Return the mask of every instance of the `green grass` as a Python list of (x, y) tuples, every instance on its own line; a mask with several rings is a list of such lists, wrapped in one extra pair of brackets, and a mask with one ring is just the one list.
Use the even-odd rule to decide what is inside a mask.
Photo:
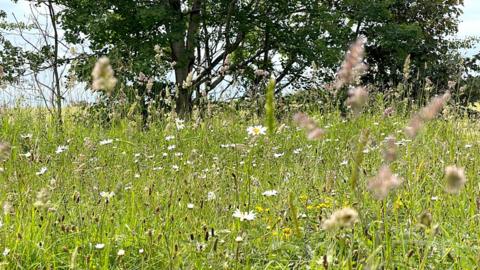
[[(328, 127), (324, 140), (307, 141), (303, 130), (297, 130), (290, 121), (279, 121), (278, 126), (285, 124), (285, 128), (270, 136), (248, 137), (246, 127), (264, 122), (260, 119), (220, 115), (208, 119), (198, 125), (188, 122), (183, 130), (177, 130), (174, 124), (159, 123), (143, 133), (134, 124), (124, 120), (110, 129), (67, 119), (62, 135), (41, 114), (18, 109), (4, 112), (1, 121), (1, 139), (12, 146), (11, 156), (3, 163), (4, 172), (0, 174), (0, 203), (11, 206), (11, 211), (1, 214), (0, 251), (11, 249), (6, 256), (0, 255), (0, 268), (13, 269), (304, 269), (350, 269), (471, 269), (480, 263), (480, 248), (478, 161), (480, 151), (478, 123), (459, 117), (446, 117), (430, 122), (413, 141), (406, 140), (402, 131), (409, 118), (398, 116), (384, 119), (376, 114), (368, 114), (356, 119), (342, 119), (338, 114), (314, 115), (321, 127)], [(392, 165), (392, 169), (405, 180), (402, 186), (380, 202), (366, 189), (367, 181), (376, 174), (382, 163), (382, 141), (393, 133), (402, 144), (399, 148), (399, 157)], [(322, 223), (332, 212), (347, 205), (359, 211), (360, 220), (354, 227), (330, 232), (322, 229)], [(445, 193), (444, 167), (455, 165), (465, 168), (468, 182), (458, 196)], [(355, 188), (350, 185), (356, 149), (361, 130), (369, 129), (369, 137)], [(231, 216), (237, 207), (242, 211), (254, 210), (257, 215), (253, 221), (241, 221)], [(420, 227), (418, 217), (427, 210), (434, 217), (430, 228)], [(49, 207), (35, 207), (38, 192), (45, 187), (49, 192), (44, 201)], [(116, 193), (108, 202), (99, 195), (103, 191)], [(265, 197), (262, 192), (274, 189), (279, 192), (277, 196)], [(68, 150), (59, 154), (54, 153), (59, 145), (68, 145)], [(114, 139), (112, 144), (98, 145), (103, 139)], [(208, 192), (214, 192), (216, 199), (207, 200)], [(35, 174), (43, 167), (48, 167), (44, 175)], [(33, 134), (32, 139), (22, 139), (21, 134)], [(120, 249), (126, 250), (124, 256), (116, 255)], [(99, 242), (105, 245), (103, 249), (94, 248)], [(174, 140), (167, 141), (164, 137), (174, 135)], [(237, 144), (225, 149), (221, 144)], [(32, 157), (20, 156), (29, 151)], [(235, 241), (239, 235), (244, 241)]]

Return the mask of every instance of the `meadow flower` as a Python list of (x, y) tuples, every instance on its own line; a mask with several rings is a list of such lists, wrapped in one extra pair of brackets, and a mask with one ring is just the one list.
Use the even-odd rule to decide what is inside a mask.
[(328, 230), (336, 229), (337, 228), (352, 227), (359, 220), (357, 211), (355, 209), (349, 208), (343, 208), (343, 209), (335, 211), (322, 225), (323, 229)]
[(247, 131), (248, 135), (253, 136), (265, 135), (267, 128), (260, 125), (256, 125), (258, 126), (251, 126), (247, 128)]
[(387, 196), (389, 191), (399, 186), (402, 182), (402, 180), (392, 173), (388, 166), (382, 166), (377, 175), (369, 181), (368, 185), (368, 189), (379, 199), (383, 199)]
[(125, 250), (121, 249), (119, 251), (118, 249), (117, 256), (124, 256), (125, 254)]
[(21, 139), (23, 139), (28, 140), (33, 138), (33, 134), (32, 133), (28, 133), (26, 134), (22, 134), (20, 135)]
[(175, 137), (172, 135), (168, 135), (170, 136), (166, 136), (165, 139), (166, 141), (170, 141), (174, 139)]
[(235, 241), (239, 243), (239, 242), (243, 242), (243, 237), (239, 235), (239, 237), (238, 235), (235, 239)]
[(50, 193), (48, 189), (46, 188), (42, 188), (41, 190), (37, 192), (36, 196), (36, 200), (34, 204), (35, 207), (44, 208), (48, 208), (52, 207), (52, 206), (49, 199), (50, 199)]
[(177, 130), (181, 130), (185, 128), (185, 120), (184, 120), (177, 118), (175, 119), (175, 123)]
[(100, 195), (103, 199), (104, 197), (106, 202), (107, 202), (116, 194), (113, 191), (109, 192), (102, 191), (101, 193), (100, 191)]
[(212, 191), (211, 191), (207, 193), (207, 201), (211, 201), (216, 199), (216, 194)]
[(292, 229), (287, 227), (283, 229), (282, 232), (282, 236), (286, 238), (289, 238), (292, 234)]
[(40, 176), (46, 173), (48, 169), (46, 168), (48, 167), (42, 167), (37, 173), (36, 171), (36, 175), (39, 176)]
[(446, 187), (446, 191), (449, 193), (457, 194), (464, 186), (467, 180), (465, 174), (464, 170), (465, 169), (454, 166), (447, 166), (445, 170), (446, 181), (447, 181)]
[(101, 140), (99, 143), (99, 145), (106, 145), (111, 144), (113, 143), (113, 139), (104, 139), (106, 140)]
[(6, 215), (13, 214), (14, 212), (14, 208), (11, 202), (7, 201), (5, 201), (2, 206), (3, 214)]
[(298, 149), (294, 149), (293, 152), (295, 154), (299, 154), (303, 151), (302, 150), (301, 148), (296, 148)]
[(198, 242), (196, 245), (196, 250), (199, 252), (203, 251), (207, 248), (207, 244), (205, 243)]
[(139, 249), (139, 254), (143, 254), (144, 253), (144, 249)]
[(10, 251), (10, 249), (9, 248), (5, 248), (3, 252), (2, 253), (3, 256), (5, 257), (9, 255)]
[(284, 156), (284, 153), (274, 153), (273, 156), (274, 158), (278, 158)]
[(95, 245), (95, 249), (99, 249), (100, 250), (104, 248), (105, 246), (105, 244), (101, 243), (99, 243)]
[(242, 212), (238, 209), (236, 209), (232, 216), (236, 218), (240, 219), (240, 221), (245, 221), (243, 220), (250, 221), (251, 221), (255, 219), (256, 215), (253, 211), (246, 212)]
[(194, 209), (194, 207), (195, 207), (193, 203), (188, 203), (187, 206), (188, 209)]
[(170, 151), (171, 151), (175, 149), (176, 147), (176, 145), (171, 145), (166, 148)]
[(278, 191), (276, 190), (268, 190), (264, 192), (263, 191), (262, 195), (267, 197), (276, 196), (278, 195)]
[(68, 150), (68, 146), (62, 145), (60, 146), (58, 146), (55, 153), (58, 154), (62, 153), (67, 150)]

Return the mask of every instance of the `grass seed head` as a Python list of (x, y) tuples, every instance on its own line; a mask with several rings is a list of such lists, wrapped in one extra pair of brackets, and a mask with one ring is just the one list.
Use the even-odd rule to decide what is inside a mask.
[(319, 128), (316, 122), (305, 114), (303, 113), (296, 113), (293, 117), (293, 121), (301, 128), (305, 130), (307, 134), (307, 138), (310, 140), (314, 140), (322, 138), (325, 133), (324, 129)]
[(445, 170), (446, 180), (447, 184), (446, 185), (446, 192), (454, 194), (458, 194), (460, 191), (464, 186), (467, 180), (465, 174), (464, 170), (465, 169), (454, 166), (447, 166)]
[(93, 80), (92, 83), (92, 89), (96, 91), (106, 91), (109, 95), (113, 90), (118, 81), (114, 76), (114, 72), (107, 57), (101, 57), (96, 63), (91, 75)]
[(402, 179), (397, 176), (393, 174), (388, 166), (383, 166), (379, 171), (376, 177), (371, 179), (368, 184), (368, 188), (374, 195), (378, 199), (384, 199), (392, 189), (394, 189), (401, 185)]
[(346, 207), (340, 210), (335, 211), (323, 224), (323, 229), (328, 230), (333, 230), (339, 228), (343, 228), (352, 227), (355, 223), (359, 221), (359, 218), (358, 213), (355, 209)]
[(363, 87), (358, 87), (351, 89), (348, 93), (348, 97), (346, 101), (347, 106), (349, 106), (353, 111), (356, 114), (360, 113), (364, 106), (367, 104), (368, 100), (368, 94), (367, 90)]
[(338, 73), (335, 84), (335, 88), (338, 89), (355, 81), (358, 76), (365, 71), (366, 67), (363, 62), (364, 52), (364, 46), (366, 39), (360, 36), (357, 41), (350, 46), (350, 48), (345, 57), (345, 59)]

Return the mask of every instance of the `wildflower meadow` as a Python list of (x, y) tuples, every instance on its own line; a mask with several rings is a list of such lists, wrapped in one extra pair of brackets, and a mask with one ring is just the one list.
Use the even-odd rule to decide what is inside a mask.
[(480, 101), (480, 54), (462, 55), (463, 51), (477, 49), (480, 38), (455, 39), (463, 12), (473, 1), (380, 1), (278, 0), (274, 1), (178, 0), (160, 1), (23, 0), (10, 2), (10, 9), (23, 5), (31, 10), (23, 20), (0, 4), (0, 235), (0, 269), (420, 269), (479, 269), (480, 265)]

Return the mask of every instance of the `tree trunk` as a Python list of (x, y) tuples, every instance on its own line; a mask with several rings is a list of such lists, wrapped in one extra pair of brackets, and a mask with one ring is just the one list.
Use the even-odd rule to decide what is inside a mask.
[[(171, 47), (174, 61), (176, 62), (175, 72), (175, 76), (178, 92), (176, 96), (176, 111), (180, 118), (187, 118), (189, 117), (193, 107), (192, 102), (192, 91), (191, 87), (185, 88), (183, 87), (183, 83), (186, 79), (188, 75), (193, 69), (195, 58), (195, 50), (198, 45), (198, 40), (197, 40), (201, 17), (200, 16), (202, 0), (193, 0), (185, 35), (178, 35), (175, 39), (171, 41)], [(170, 1), (175, 4), (171, 6), (178, 14), (179, 19), (182, 17), (179, 1)], [(179, 25), (175, 29), (182, 29), (184, 25)], [(183, 24), (183, 23), (180, 19), (178, 23)]]
[(178, 116), (182, 119), (189, 118), (192, 111), (193, 106), (192, 105), (192, 95), (190, 90), (180, 88), (179, 91), (178, 95), (176, 99), (176, 112)]
[(61, 128), (63, 124), (62, 117), (62, 94), (60, 86), (60, 76), (58, 72), (58, 62), (59, 40), (56, 19), (56, 15), (53, 4), (51, 0), (49, 0), (48, 3), (49, 14), (54, 32), (54, 53), (53, 58), (54, 56), (53, 63), (53, 72), (54, 82), (55, 86), (53, 91), (55, 98), (57, 118), (58, 127)]

